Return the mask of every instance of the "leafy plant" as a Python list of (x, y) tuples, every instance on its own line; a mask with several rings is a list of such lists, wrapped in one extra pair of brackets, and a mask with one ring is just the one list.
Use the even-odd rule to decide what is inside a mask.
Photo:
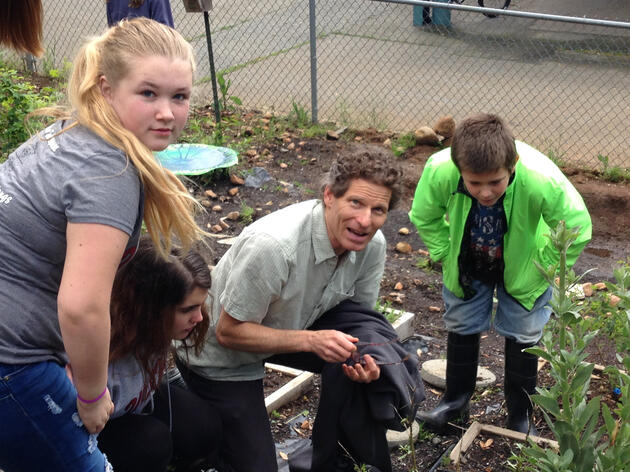
[(51, 104), (59, 98), (59, 92), (49, 87), (44, 87), (38, 92), (35, 87), (13, 69), (0, 66), (0, 161), (4, 160), (10, 152), (31, 136), (25, 122), (26, 115), (36, 109)]
[(602, 175), (605, 180), (612, 182), (620, 182), (629, 178), (630, 173), (628, 170), (624, 171), (620, 167), (616, 166), (610, 166), (609, 161), (609, 157), (606, 155), (598, 154), (597, 158), (602, 164), (603, 168)]
[(221, 109), (222, 111), (227, 110), (234, 109), (234, 105), (242, 106), (242, 102), (240, 98), (236, 96), (229, 93), (232, 83), (231, 79), (226, 79), (223, 72), (218, 72), (216, 76), (217, 82), (221, 96), (220, 101)]
[(242, 222), (246, 225), (248, 225), (252, 223), (254, 214), (255, 214), (255, 209), (249, 206), (243, 201), (241, 203), (240, 218)]
[(375, 305), (375, 310), (383, 314), (389, 323), (393, 324), (401, 315), (401, 310), (393, 309), (391, 301), (387, 300), (383, 302), (378, 298)]
[(413, 133), (406, 133), (395, 138), (391, 144), (391, 148), (395, 156), (399, 157), (403, 155), (406, 150), (415, 146), (416, 144), (415, 137)]
[(289, 115), (289, 119), (294, 122), (295, 126), (299, 128), (304, 128), (310, 125), (311, 121), (310, 116), (308, 110), (303, 107), (294, 101), (292, 101), (292, 109)]
[[(547, 268), (537, 265), (543, 276), (553, 286), (553, 294), (549, 303), (555, 316), (550, 322), (541, 342), (543, 348), (535, 347), (526, 350), (547, 360), (551, 367), (550, 374), (555, 383), (551, 388), (537, 388), (537, 394), (532, 396), (533, 402), (539, 406), (548, 425), (559, 445), (558, 450), (544, 449), (532, 442), (522, 449), (521, 455), (516, 462), (509, 462), (513, 470), (532, 470), (554, 472), (581, 472), (626, 470), (630, 465), (630, 409), (627, 374), (623, 377), (625, 384), (621, 392), (622, 406), (612, 412), (605, 404), (600, 407), (600, 397), (586, 398), (594, 365), (586, 361), (586, 346), (597, 335), (597, 331), (589, 330), (581, 315), (579, 306), (569, 295), (571, 287), (581, 280), (568, 270), (566, 264), (566, 251), (579, 235), (579, 228), (568, 229), (562, 220), (549, 237), (560, 256), (559, 262)], [(599, 428), (600, 411), (605, 425)], [(630, 358), (627, 363), (630, 368)]]

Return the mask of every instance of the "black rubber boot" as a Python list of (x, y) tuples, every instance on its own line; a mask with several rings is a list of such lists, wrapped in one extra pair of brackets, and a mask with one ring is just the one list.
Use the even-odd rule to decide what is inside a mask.
[(537, 378), (537, 372), (538, 356), (521, 351), (526, 348), (531, 347), (535, 344), (521, 344), (512, 339), (506, 338), (505, 345), (505, 375), (504, 390), (508, 415), (507, 428), (534, 436), (538, 436), (538, 432), (534, 425), (532, 416), (533, 412), (533, 404), (528, 396), (535, 393)]
[(439, 403), (433, 410), (426, 412), (422, 411), (417, 414), (417, 419), (423, 422), (427, 428), (440, 433), (448, 432), (448, 423), (458, 420), (465, 423), (468, 419), (469, 413), (469, 402), (475, 388), (477, 374), (480, 334), (464, 335), (448, 332), (447, 349), (446, 390)]

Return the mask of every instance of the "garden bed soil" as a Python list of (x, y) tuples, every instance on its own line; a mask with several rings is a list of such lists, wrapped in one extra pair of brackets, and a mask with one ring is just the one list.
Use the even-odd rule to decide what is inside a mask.
[[(259, 188), (246, 187), (226, 174), (209, 182), (196, 178), (190, 185), (196, 195), (208, 208), (208, 213), (200, 216), (200, 223), (211, 232), (228, 213), (236, 211), (243, 213), (252, 208), (252, 220), (296, 202), (319, 197), (321, 178), (335, 157), (373, 147), (383, 148), (383, 141), (393, 136), (369, 129), (361, 131), (346, 130), (337, 141), (323, 137), (304, 139), (296, 132), (287, 131), (269, 143), (255, 147), (240, 155), (237, 175), (244, 179), (253, 167), (263, 167), (274, 179)], [(422, 354), (421, 361), (444, 357), (446, 332), (442, 322), (441, 273), (425, 264), (426, 257), (417, 251), (425, 249), (407, 215), (416, 185), (428, 156), (438, 149), (430, 146), (417, 146), (407, 150), (399, 159), (403, 169), (404, 194), (398, 206), (390, 212), (383, 230), (388, 242), (386, 267), (380, 290), (381, 301), (399, 309), (415, 313), (414, 333), (430, 337), (428, 351)], [(612, 268), (618, 261), (627, 260), (630, 237), (630, 188), (626, 185), (603, 181), (594, 173), (573, 169), (563, 169), (585, 200), (593, 219), (593, 238), (575, 266), (576, 273), (595, 268), (585, 279), (593, 282), (613, 281)], [(505, 415), (502, 390), (503, 374), (503, 338), (493, 332), (483, 334), (480, 363), (497, 375), (497, 385), (475, 393), (471, 409), (471, 420), (504, 427)], [(319, 384), (317, 379), (314, 388), (307, 394), (271, 414), (273, 433), (278, 443), (297, 434), (308, 438), (317, 409)], [(486, 435), (475, 440), (458, 471), (507, 471), (506, 460), (517, 448), (515, 441), (495, 437), (491, 445), (484, 448), (480, 444), (488, 444)], [(431, 469), (449, 447), (459, 440), (458, 435), (425, 437), (415, 443), (418, 470), (456, 470), (447, 466)], [(220, 242), (226, 237), (238, 235), (246, 224), (240, 219), (236, 221), (223, 219), (229, 226), (208, 239), (208, 246), (204, 251), (210, 265), (216, 264), (229, 246)], [(606, 365), (616, 363), (615, 348), (607, 337), (596, 338), (590, 361)], [(396, 448), (391, 452), (395, 471), (408, 471), (411, 467), (411, 454)], [(603, 395), (605, 401), (612, 403), (611, 386), (603, 379), (593, 381), (591, 392)], [(420, 408), (429, 409), (437, 404), (442, 391), (426, 384), (427, 398)], [(409, 253), (397, 252), (396, 244), (405, 241), (413, 250)], [(537, 426), (544, 436), (550, 433), (538, 415)], [(545, 385), (550, 379), (543, 371), (539, 381)], [(205, 194), (205, 190), (212, 190), (218, 197), (212, 198)], [(298, 418), (302, 427), (297, 429), (292, 420)], [(261, 116), (250, 114), (250, 121), (260, 120)], [(403, 227), (409, 230), (407, 235), (398, 231)], [(268, 378), (267, 383), (275, 383), (274, 378)]]

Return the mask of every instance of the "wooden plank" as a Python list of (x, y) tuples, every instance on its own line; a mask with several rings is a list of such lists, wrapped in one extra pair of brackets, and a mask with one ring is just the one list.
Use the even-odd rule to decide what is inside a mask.
[(511, 439), (517, 440), (525, 442), (528, 437), (533, 441), (539, 444), (546, 444), (558, 451), (559, 446), (556, 440), (549, 439), (536, 436), (527, 436), (526, 434), (508, 429), (486, 424), (481, 424), (481, 431), (510, 438)]
[(310, 372), (302, 372), (302, 373), (265, 398), (265, 404), (268, 413), (299, 397), (301, 395), (312, 388), (314, 379), (314, 374)]
[(464, 434), (458, 443), (456, 444), (451, 452), (450, 457), (451, 461), (455, 464), (458, 464), (461, 458), (461, 454), (467, 450), (477, 436), (481, 430), (481, 424), (475, 421), (471, 425), (468, 429)]
[(304, 371), (290, 367), (277, 364), (269, 363), (265, 363), (265, 367), (278, 371), (291, 376), (296, 377), (303, 373)]

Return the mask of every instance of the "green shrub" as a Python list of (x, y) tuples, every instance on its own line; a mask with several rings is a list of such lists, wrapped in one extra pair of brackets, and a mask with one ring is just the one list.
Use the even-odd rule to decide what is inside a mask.
[(28, 113), (38, 108), (51, 104), (57, 97), (57, 91), (47, 86), (38, 92), (34, 86), (12, 69), (0, 65), (0, 161), (5, 160), (9, 153), (29, 138), (30, 134), (24, 120)]

